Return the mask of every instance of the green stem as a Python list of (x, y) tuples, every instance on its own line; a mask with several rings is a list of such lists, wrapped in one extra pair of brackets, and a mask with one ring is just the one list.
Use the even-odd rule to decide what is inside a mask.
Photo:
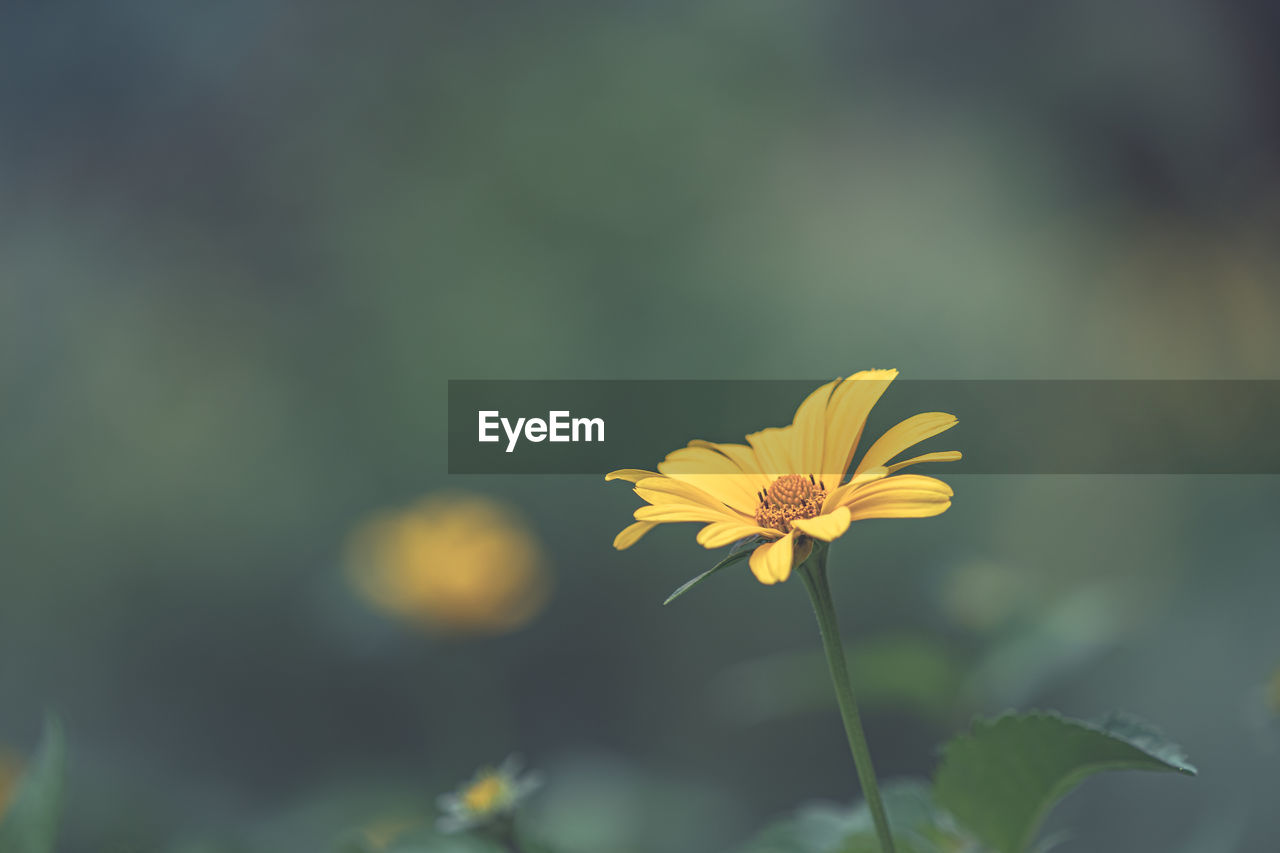
[(498, 819), (491, 828), (491, 832), (496, 841), (504, 847), (511, 853), (524, 853), (516, 828), (514, 814)]
[(811, 597), (839, 707), (861, 787), (874, 822), (882, 853), (894, 853), (894, 845), (849, 676), (826, 571), (827, 545), (816, 542), (814, 554), (799, 570)]

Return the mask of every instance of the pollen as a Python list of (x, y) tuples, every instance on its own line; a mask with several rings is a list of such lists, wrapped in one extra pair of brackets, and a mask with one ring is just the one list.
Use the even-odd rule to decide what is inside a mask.
[(791, 529), (791, 522), (796, 519), (813, 518), (820, 514), (826, 495), (825, 485), (811, 476), (789, 474), (778, 478), (766, 489), (757, 494), (760, 502), (755, 514), (756, 524), (788, 533)]

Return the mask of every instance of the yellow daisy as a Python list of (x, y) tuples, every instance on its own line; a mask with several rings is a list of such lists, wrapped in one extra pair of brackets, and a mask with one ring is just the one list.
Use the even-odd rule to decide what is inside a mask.
[(750, 554), (750, 568), (759, 581), (768, 584), (784, 581), (809, 555), (815, 539), (828, 543), (843, 535), (853, 521), (872, 518), (929, 517), (948, 509), (953, 492), (945, 482), (927, 476), (896, 473), (901, 469), (922, 462), (959, 460), (960, 451), (933, 452), (897, 462), (890, 461), (911, 447), (956, 425), (955, 416), (938, 412), (918, 414), (892, 427), (868, 448), (847, 480), (867, 418), (875, 404), (898, 373), (894, 370), (868, 370), (822, 385), (802, 402), (789, 426), (761, 430), (746, 436), (747, 444), (723, 444), (697, 440), (667, 455), (656, 471), (624, 469), (609, 473), (605, 478), (632, 481), (636, 493), (649, 504), (634, 511), (636, 521), (617, 535), (614, 548), (627, 549), (658, 524), (670, 522), (704, 522), (696, 541), (711, 550), (754, 536), (763, 542)]

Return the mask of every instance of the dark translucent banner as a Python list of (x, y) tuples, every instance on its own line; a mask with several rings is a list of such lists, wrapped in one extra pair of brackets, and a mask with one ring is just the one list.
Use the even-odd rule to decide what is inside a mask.
[[(902, 380), (891, 383), (870, 415), (858, 453), (897, 422), (920, 412), (946, 412), (958, 416), (958, 425), (908, 451), (907, 456), (938, 450), (961, 450), (965, 459), (921, 469), (980, 474), (1280, 474), (1280, 380)], [(798, 404), (825, 381), (635, 380), (450, 380), (448, 472), (452, 474), (599, 474), (619, 468), (653, 468), (667, 453), (695, 439), (742, 443), (747, 433), (790, 423)]]

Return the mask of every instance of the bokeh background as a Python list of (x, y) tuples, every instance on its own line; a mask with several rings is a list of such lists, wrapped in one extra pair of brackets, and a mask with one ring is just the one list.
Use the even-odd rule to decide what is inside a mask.
[[(803, 590), (728, 573), (666, 609), (664, 595), (712, 561), (685, 529), (660, 530), (624, 554), (609, 547), (637, 501), (626, 488), (589, 477), (450, 477), (444, 474), (447, 378), (809, 378), (893, 365), (910, 378), (1278, 378), (1280, 313), (1280, 15), (1265, 1), (1116, 0), (1078, 3), (565, 3), (510, 7), (461, 3), (6, 4), (0, 12), (0, 736), (6, 755), (29, 755), (46, 708), (64, 718), (73, 750), (65, 850), (320, 851), (349, 827), (432, 819), (434, 796), (515, 751), (546, 776), (529, 821), (567, 853), (703, 853), (729, 849), (805, 799), (849, 800), (856, 792)], [(1202, 768), (1198, 780), (1125, 775), (1089, 782), (1051, 820), (1073, 831), (1064, 851), (1268, 851), (1280, 837), (1276, 601), (1280, 599), (1275, 478), (961, 477), (953, 509), (935, 520), (862, 523), (834, 554), (834, 585), (881, 775), (927, 775), (938, 743), (979, 713), (1043, 706), (1086, 717), (1120, 707), (1158, 722)], [(414, 573), (485, 562), (485, 553), (517, 554), (497, 582), (529, 612), (458, 625), (413, 606), (388, 606), (388, 589), (435, 601)], [(491, 551), (440, 552), (432, 523)], [(460, 521), (437, 514), (453, 500), (475, 510)], [(354, 580), (371, 560), (385, 576)]]

